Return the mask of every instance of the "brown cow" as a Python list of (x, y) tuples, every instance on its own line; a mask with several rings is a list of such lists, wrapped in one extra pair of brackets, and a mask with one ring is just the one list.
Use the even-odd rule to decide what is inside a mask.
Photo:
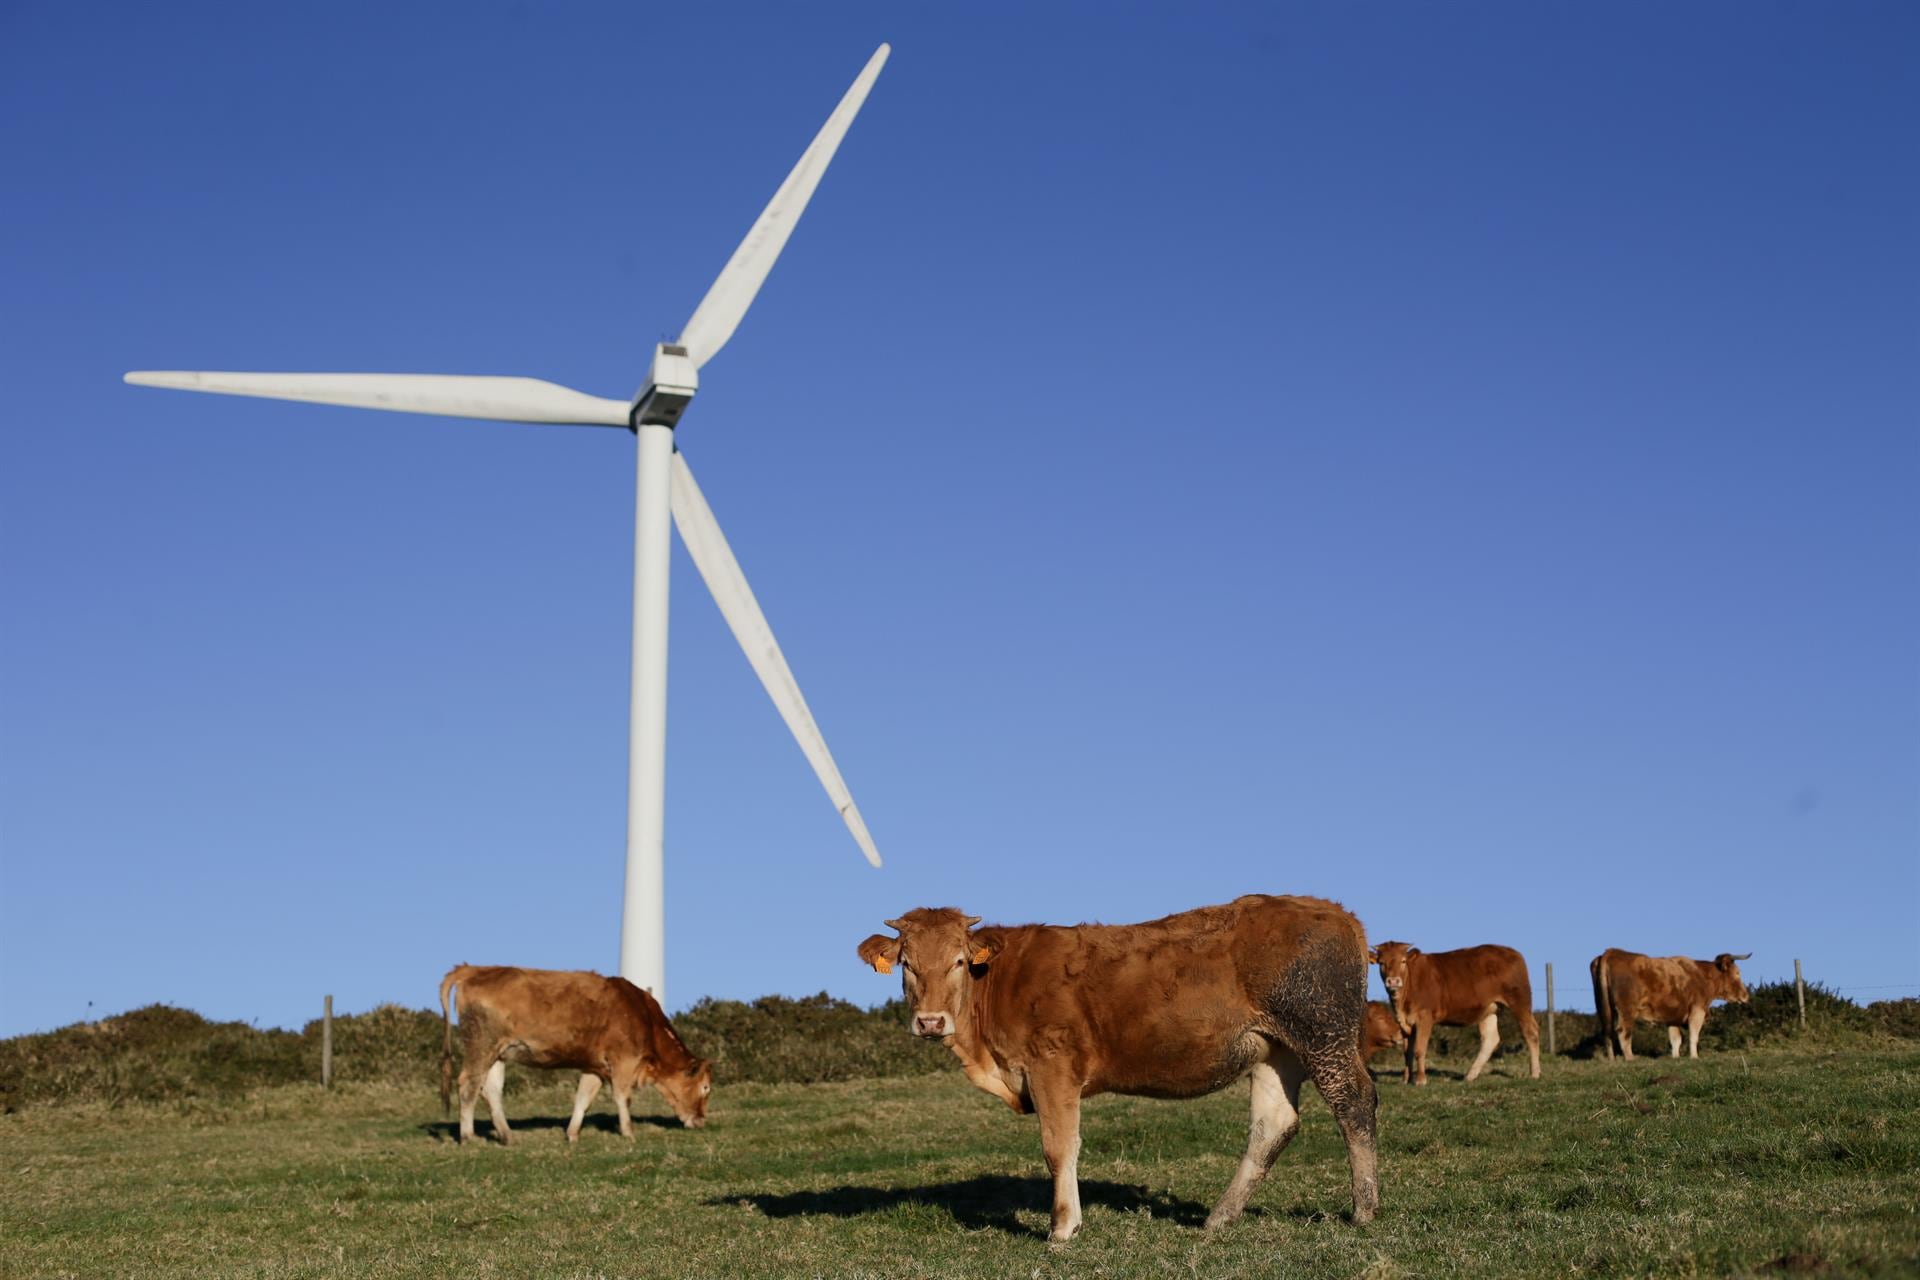
[(1524, 958), (1515, 949), (1495, 944), (1431, 954), (1403, 942), (1383, 942), (1369, 953), (1378, 965), (1399, 1027), (1412, 1038), (1406, 1049), (1406, 1080), (1416, 1085), (1426, 1084), (1425, 1057), (1434, 1025), (1478, 1025), (1481, 1037), (1480, 1051), (1465, 1076), (1467, 1082), (1477, 1078), (1498, 1044), (1497, 1007), (1504, 1005), (1518, 1021), (1530, 1055), (1530, 1077), (1540, 1077), (1538, 1029), (1531, 1007), (1530, 982)]
[(1404, 1047), (1407, 1043), (1406, 1037), (1396, 1021), (1390, 1006), (1384, 1002), (1369, 1001), (1362, 1035), (1361, 1050), (1363, 1060), (1369, 1061), (1382, 1049), (1389, 1047)]
[(453, 1026), (448, 991), (455, 986), (464, 1056), (458, 1079), (461, 1142), (472, 1141), (476, 1095), (484, 1090), (495, 1132), (503, 1143), (512, 1141), (501, 1101), (506, 1063), (583, 1070), (566, 1139), (576, 1142), (586, 1109), (604, 1081), (611, 1084), (622, 1136), (633, 1137), (628, 1096), (635, 1086), (653, 1082), (687, 1128), (702, 1126), (712, 1085), (711, 1063), (688, 1052), (653, 996), (625, 979), (587, 972), (462, 965), (448, 971), (440, 986), (444, 1028), (441, 1094), (444, 1109), (449, 1103), (453, 1076)]
[(1370, 1221), (1378, 1206), (1374, 1086), (1358, 1054), (1365, 1002), (1366, 948), (1361, 923), (1337, 904), (1313, 898), (1249, 895), (1235, 901), (1129, 926), (976, 926), (979, 919), (952, 908), (916, 909), (885, 923), (900, 936), (872, 935), (859, 945), (858, 955), (882, 974), (899, 964), (914, 1034), (948, 1044), (975, 1086), (1005, 1101), (1017, 1114), (1038, 1113), (1043, 1152), (1054, 1183), (1051, 1240), (1067, 1241), (1081, 1225), (1077, 1165), (1081, 1098), (1105, 1092), (1168, 1098), (1197, 1098), (1251, 1074), (1252, 1121), (1247, 1149), (1232, 1182), (1206, 1222), (1210, 1229), (1233, 1221), (1299, 1125), (1298, 1096), (1302, 1081), (1312, 1078), (1340, 1125), (1349, 1153), (1355, 1222)]
[(1689, 1056), (1696, 1059), (1699, 1032), (1711, 1003), (1717, 999), (1743, 1004), (1751, 998), (1736, 963), (1752, 955), (1721, 953), (1711, 963), (1678, 956), (1657, 958), (1610, 947), (1591, 962), (1597, 1015), (1607, 1058), (1612, 1059), (1617, 1044), (1623, 1057), (1632, 1060), (1632, 1029), (1638, 1020), (1667, 1024), (1671, 1056), (1680, 1056), (1681, 1025), (1687, 1027)]

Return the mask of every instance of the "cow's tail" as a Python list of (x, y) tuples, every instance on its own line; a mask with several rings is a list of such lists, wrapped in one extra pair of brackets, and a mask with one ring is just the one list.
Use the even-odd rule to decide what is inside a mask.
[(1615, 1057), (1615, 1013), (1611, 996), (1610, 969), (1607, 952), (1603, 952), (1590, 963), (1597, 1020), (1599, 1024), (1599, 1033), (1605, 1057), (1610, 1060)]
[(449, 998), (451, 989), (462, 980), (470, 970), (470, 966), (463, 964), (456, 966), (445, 975), (440, 986), (440, 999), (443, 1015), (443, 1054), (441, 1064), (440, 1094), (443, 1106), (443, 1116), (450, 1112), (453, 1078), (452, 1012)]

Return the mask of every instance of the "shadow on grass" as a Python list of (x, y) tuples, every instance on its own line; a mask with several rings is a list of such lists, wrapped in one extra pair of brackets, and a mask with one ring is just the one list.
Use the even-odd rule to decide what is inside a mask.
[[(785, 1193), (730, 1193), (705, 1202), (715, 1206), (749, 1206), (772, 1218), (819, 1215), (849, 1217), (886, 1212), (903, 1205), (923, 1205), (947, 1211), (960, 1226), (973, 1230), (993, 1228), (1020, 1236), (1045, 1235), (1045, 1226), (1036, 1231), (1020, 1223), (1015, 1214), (1023, 1209), (1051, 1213), (1052, 1185), (1050, 1178), (981, 1175), (966, 1180), (904, 1188), (848, 1186), (828, 1190)], [(1194, 1227), (1204, 1222), (1208, 1207), (1141, 1186), (1083, 1179), (1079, 1185), (1083, 1208), (1097, 1206), (1121, 1213), (1151, 1212), (1151, 1216)]]
[[(536, 1131), (564, 1130), (571, 1117), (531, 1117), (517, 1120), (509, 1116), (509, 1126), (515, 1135)], [(451, 1142), (457, 1140), (458, 1120), (424, 1122), (417, 1127), (420, 1131), (437, 1141)], [(610, 1114), (591, 1114), (583, 1118), (582, 1130), (618, 1136), (618, 1117)], [(682, 1129), (677, 1119), (655, 1115), (634, 1115), (631, 1120), (637, 1130), (644, 1126), (666, 1129)], [(476, 1138), (483, 1143), (496, 1141), (492, 1125), (488, 1120), (476, 1119), (475, 1126)]]

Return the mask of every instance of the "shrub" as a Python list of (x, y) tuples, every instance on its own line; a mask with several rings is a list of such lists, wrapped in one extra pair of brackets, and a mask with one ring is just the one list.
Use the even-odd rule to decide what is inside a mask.
[(823, 994), (797, 999), (769, 995), (750, 1003), (704, 999), (675, 1019), (675, 1025), (692, 1051), (714, 1059), (716, 1080), (806, 1083), (925, 1073), (949, 1067), (955, 1060), (946, 1048), (914, 1038), (906, 1030), (906, 1005), (897, 1000), (869, 1010)]
[(1908, 1039), (1920, 1039), (1920, 998), (1909, 998), (1876, 1002), (1867, 1006), (1866, 1012), (1883, 1034)]
[(55, 1031), (0, 1041), (0, 1104), (10, 1109), (27, 1102), (95, 1101), (109, 1103), (233, 1097), (257, 1085), (289, 1083), (306, 1073), (301, 1036), (282, 1030), (261, 1030), (241, 1022), (213, 1023), (188, 1010), (155, 1004), (93, 1023), (75, 1024)]
[[(1701, 1034), (1701, 1044), (1723, 1050), (1735, 1050), (1788, 1037), (1801, 1036), (1795, 983), (1785, 980), (1750, 987), (1750, 1003), (1717, 1005), (1709, 1013)], [(1861, 1007), (1815, 981), (1805, 984), (1806, 1014), (1805, 1036), (1815, 1040), (1844, 1042), (1873, 1034), (1875, 1021)]]
[[(322, 1030), (318, 1019), (297, 1032), (212, 1022), (189, 1010), (156, 1004), (103, 1020), (0, 1041), (0, 1110), (33, 1103), (228, 1101), (260, 1086), (319, 1081)], [(906, 1034), (907, 1007), (899, 999), (869, 1010), (823, 994), (797, 999), (773, 996), (751, 1002), (704, 1000), (673, 1020), (691, 1051), (714, 1059), (718, 1081), (727, 1082), (810, 1083), (952, 1070), (953, 1056), (944, 1048)], [(1818, 983), (1807, 986), (1807, 1030), (1801, 1033), (1792, 982), (1753, 986), (1750, 1005), (1715, 1005), (1702, 1031), (1702, 1050), (1726, 1051), (1767, 1043), (1856, 1044), (1878, 1035), (1920, 1039), (1920, 999), (1885, 1001), (1863, 1008)], [(442, 1037), (440, 1012), (386, 1004), (362, 1014), (339, 1014), (333, 1020), (334, 1074), (341, 1083), (380, 1083), (437, 1094)], [(1555, 1038), (1561, 1056), (1592, 1057), (1601, 1049), (1593, 1014), (1558, 1012)], [(1430, 1041), (1429, 1060), (1463, 1066), (1478, 1050), (1477, 1028), (1438, 1028)], [(508, 1073), (508, 1088), (515, 1092), (549, 1087), (573, 1074), (516, 1069)], [(1634, 1032), (1635, 1054), (1658, 1055), (1667, 1052), (1666, 1029), (1642, 1023)], [(1525, 1053), (1516, 1023), (1502, 1011), (1500, 1057)], [(1382, 1052), (1372, 1064), (1377, 1071), (1398, 1070), (1399, 1053)], [(1543, 1050), (1546, 1016), (1539, 1012)]]

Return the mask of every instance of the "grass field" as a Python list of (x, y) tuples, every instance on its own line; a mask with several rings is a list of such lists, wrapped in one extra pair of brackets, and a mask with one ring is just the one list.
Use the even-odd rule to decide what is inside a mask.
[(739, 1085), (718, 1091), (708, 1128), (680, 1130), (650, 1091), (632, 1143), (617, 1137), (604, 1101), (575, 1149), (561, 1138), (572, 1090), (565, 1079), (508, 1096), (517, 1144), (456, 1147), (433, 1094), (383, 1085), (271, 1087), (236, 1101), (31, 1107), (0, 1117), (0, 1276), (1157, 1276), (1917, 1275), (1920, 1264), (1920, 1051), (1886, 1047), (1829, 1051), (1778, 1049), (1626, 1064), (1549, 1060), (1542, 1081), (1520, 1079), (1511, 1056), (1496, 1059), (1489, 1077), (1465, 1087), (1448, 1061), (1424, 1091), (1381, 1077), (1382, 1215), (1364, 1229), (1350, 1224), (1346, 1162), (1329, 1114), (1309, 1088), (1303, 1130), (1239, 1224), (1209, 1235), (1198, 1226), (1229, 1178), (1245, 1139), (1246, 1086), (1187, 1104), (1100, 1097), (1086, 1106), (1081, 1167), (1086, 1227), (1064, 1248), (1046, 1244), (1048, 1190), (1035, 1126), (971, 1089), (956, 1072), (815, 1085)]

